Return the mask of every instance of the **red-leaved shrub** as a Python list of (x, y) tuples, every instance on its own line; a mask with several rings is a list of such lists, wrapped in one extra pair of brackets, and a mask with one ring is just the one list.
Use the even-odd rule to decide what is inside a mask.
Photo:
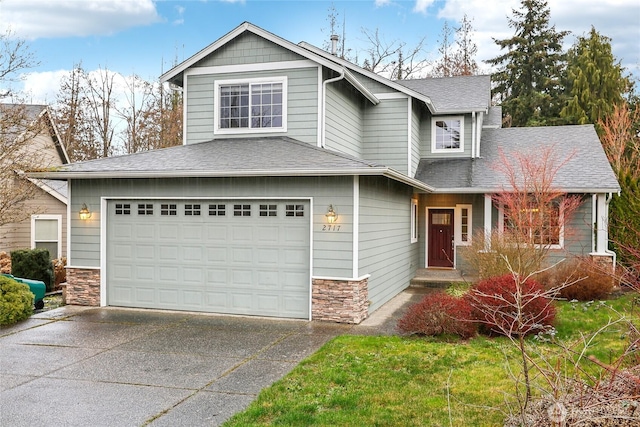
[(574, 300), (585, 301), (606, 299), (611, 293), (614, 287), (614, 281), (611, 269), (611, 265), (603, 265), (599, 264), (588, 257), (583, 257), (564, 262), (550, 269), (536, 275), (536, 280), (543, 284), (546, 289), (559, 288), (558, 297), (568, 300)]
[(551, 325), (555, 319), (556, 311), (551, 299), (545, 295), (545, 289), (541, 284), (531, 279), (521, 284), (520, 292), (517, 292), (516, 282), (511, 274), (486, 279), (475, 284), (465, 296), (472, 309), (472, 318), (480, 323), (480, 332), (512, 335), (538, 333), (546, 326)]
[(398, 329), (402, 332), (409, 334), (428, 335), (433, 336), (446, 334), (457, 335), (463, 338), (469, 338), (476, 334), (476, 327), (475, 323), (471, 321), (471, 307), (467, 301), (463, 298), (458, 298), (447, 294), (443, 292), (429, 293), (424, 297), (422, 301), (409, 307), (407, 311), (404, 315), (398, 322)]

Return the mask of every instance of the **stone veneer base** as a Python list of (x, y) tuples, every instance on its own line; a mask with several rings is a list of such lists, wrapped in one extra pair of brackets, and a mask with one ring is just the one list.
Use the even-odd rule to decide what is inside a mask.
[(351, 280), (317, 279), (312, 279), (312, 320), (330, 321), (342, 323), (358, 324), (368, 317), (368, 279), (360, 280)]
[(100, 306), (100, 269), (67, 268), (67, 273), (66, 299), (65, 303), (71, 305)]

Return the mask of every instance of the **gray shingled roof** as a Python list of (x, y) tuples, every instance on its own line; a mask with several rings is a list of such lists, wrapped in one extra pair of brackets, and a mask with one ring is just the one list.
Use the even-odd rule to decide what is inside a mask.
[(508, 158), (513, 159), (514, 152), (532, 156), (539, 156), (544, 147), (553, 147), (557, 163), (567, 160), (558, 172), (553, 183), (554, 187), (570, 192), (616, 192), (620, 190), (619, 185), (606, 157), (593, 125), (533, 127), (491, 129), (484, 129), (482, 133), (481, 150), (481, 158), (473, 159), (421, 159), (415, 178), (435, 187), (437, 193), (460, 192), (482, 193), (508, 189), (504, 174), (495, 168), (500, 162), (500, 151)]
[[(383, 166), (332, 151), (315, 147), (288, 137), (254, 137), (250, 138), (228, 138), (131, 154), (75, 163), (56, 168), (55, 171), (41, 174), (47, 177), (76, 177), (83, 175), (90, 177), (108, 176), (115, 177), (163, 175), (169, 173), (175, 176), (207, 176), (234, 175), (287, 172), (298, 172), (302, 175), (306, 171), (315, 171), (358, 170)], [(40, 177), (38, 173), (29, 174)]]
[(489, 75), (481, 75), (477, 76), (457, 76), (453, 77), (397, 80), (395, 82), (415, 91), (430, 98), (437, 113), (441, 114), (485, 110), (490, 106), (491, 96), (491, 81)]

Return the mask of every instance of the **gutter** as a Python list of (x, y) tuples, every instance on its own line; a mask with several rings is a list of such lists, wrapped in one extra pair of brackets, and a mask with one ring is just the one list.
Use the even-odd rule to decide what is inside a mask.
[(321, 147), (326, 149), (326, 89), (328, 84), (336, 82), (341, 80), (345, 78), (345, 69), (343, 68), (340, 73), (340, 75), (334, 78), (323, 81), (322, 88), (322, 114), (321, 121), (322, 119), (321, 130), (322, 135), (321, 138)]
[[(605, 196), (605, 203), (607, 215), (607, 227), (609, 224), (609, 205), (613, 197), (612, 192), (608, 192), (608, 196)], [(615, 273), (615, 271), (617, 260), (617, 254), (613, 251), (609, 249), (608, 248), (608, 240), (607, 243), (607, 247), (604, 252), (612, 256), (613, 262), (613, 273)], [(609, 234), (607, 229), (607, 231), (607, 237)]]

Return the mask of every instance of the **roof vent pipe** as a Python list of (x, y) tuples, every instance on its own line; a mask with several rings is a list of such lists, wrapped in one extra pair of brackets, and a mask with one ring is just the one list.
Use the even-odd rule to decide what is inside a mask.
[(334, 34), (330, 36), (331, 44), (331, 54), (335, 56), (337, 55), (337, 43), (339, 39), (339, 36), (335, 34)]

